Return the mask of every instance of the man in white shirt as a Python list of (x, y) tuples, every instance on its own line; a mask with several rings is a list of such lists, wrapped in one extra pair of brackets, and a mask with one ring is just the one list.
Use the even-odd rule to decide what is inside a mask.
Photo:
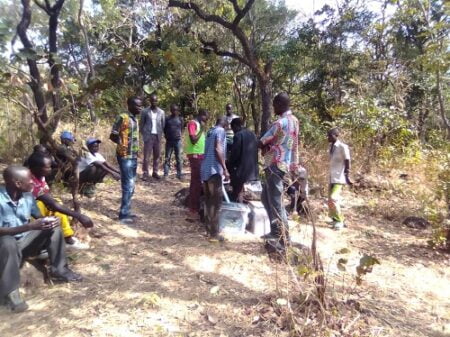
[(338, 139), (339, 135), (339, 129), (333, 128), (328, 131), (328, 140), (331, 144), (330, 149), (330, 180), (328, 204), (329, 210), (329, 216), (333, 219), (332, 227), (337, 230), (341, 229), (345, 226), (344, 221), (344, 217), (341, 210), (341, 194), (343, 186), (347, 184), (352, 185), (352, 183), (349, 177), (350, 171), (350, 152), (349, 147)]
[(83, 155), (78, 162), (79, 179), (80, 189), (81, 193), (88, 197), (92, 197), (95, 192), (95, 184), (102, 182), (105, 176), (109, 173), (115, 180), (120, 180), (120, 172), (115, 168), (108, 164), (105, 158), (99, 152), (99, 145), (101, 141), (95, 138), (88, 138), (86, 141), (86, 145), (89, 151)]
[(150, 107), (142, 111), (140, 121), (139, 129), (143, 137), (144, 147), (143, 172), (143, 180), (147, 180), (149, 176), (149, 168), (148, 170), (150, 156), (153, 154), (153, 171), (152, 178), (159, 180), (158, 170), (160, 154), (161, 141), (165, 124), (165, 114), (163, 110), (158, 107), (158, 99), (156, 94), (152, 94), (150, 97)]

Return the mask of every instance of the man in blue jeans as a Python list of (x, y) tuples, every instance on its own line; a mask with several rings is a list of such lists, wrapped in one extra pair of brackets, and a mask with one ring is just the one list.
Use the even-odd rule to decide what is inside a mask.
[(110, 139), (117, 144), (117, 158), (121, 175), (122, 199), (119, 214), (119, 219), (122, 224), (134, 224), (134, 216), (130, 213), (131, 199), (134, 193), (137, 164), (137, 157), (139, 149), (139, 128), (136, 116), (142, 111), (142, 100), (137, 97), (131, 97), (127, 99), (128, 112), (120, 114), (117, 118), (113, 126)]
[(298, 163), (298, 147), (299, 125), (297, 118), (293, 115), (290, 109), (290, 101), (289, 96), (285, 93), (281, 93), (276, 95), (273, 101), (274, 112), (279, 118), (272, 125), (260, 140), (260, 147), (263, 149), (265, 174), (266, 180), (263, 188), (262, 201), (267, 211), (271, 224), (271, 232), (265, 238), (278, 240), (282, 247), (289, 243), (289, 234), (286, 211), (283, 202), (283, 179), (287, 178), (290, 174), (296, 174)]
[(164, 131), (165, 136), (166, 140), (165, 152), (164, 173), (164, 177), (167, 178), (169, 173), (170, 168), (170, 164), (172, 153), (175, 153), (176, 164), (177, 178), (181, 180), (182, 178), (182, 147), (181, 140), (183, 125), (182, 119), (179, 115), (179, 108), (175, 103), (170, 106), (171, 115), (165, 120)]

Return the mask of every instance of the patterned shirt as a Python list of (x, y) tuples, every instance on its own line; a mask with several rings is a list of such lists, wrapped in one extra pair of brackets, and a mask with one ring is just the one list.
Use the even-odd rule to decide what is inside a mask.
[(32, 175), (33, 187), (32, 193), (35, 198), (37, 198), (50, 192), (50, 189), (46, 181), (45, 177), (40, 178), (40, 179)]
[(136, 159), (139, 149), (139, 130), (138, 123), (135, 117), (130, 113), (121, 113), (117, 118), (113, 126), (111, 134), (118, 136), (117, 155), (118, 156), (125, 159)]
[(264, 160), (266, 168), (272, 165), (275, 165), (281, 170), (286, 173), (289, 172), (296, 172), (298, 164), (298, 148), (299, 126), (298, 119), (294, 116), (290, 110), (287, 110), (278, 120), (273, 123), (271, 127), (264, 135), (261, 139), (264, 145), (269, 146), (269, 149), (264, 156)]
[[(22, 197), (15, 203), (11, 198), (4, 187), (0, 187), (0, 227), (5, 227), (9, 228), (22, 226), (26, 224), (30, 221), (31, 217), (36, 218), (40, 218), (41, 216), (39, 209), (38, 209), (34, 198), (31, 193), (23, 193)], [(27, 234), (27, 232), (22, 233), (16, 234), (14, 238), (19, 239)]]
[(223, 175), (223, 169), (216, 155), (216, 139), (222, 146), (224, 157), (225, 155), (227, 146), (226, 137), (226, 133), (223, 127), (217, 126), (212, 128), (208, 132), (205, 147), (205, 156), (202, 162), (201, 169), (201, 180), (206, 181), (213, 175), (218, 174)]

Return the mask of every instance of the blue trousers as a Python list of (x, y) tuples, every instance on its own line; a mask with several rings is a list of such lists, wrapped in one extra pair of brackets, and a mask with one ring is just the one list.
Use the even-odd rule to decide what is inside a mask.
[(137, 166), (137, 158), (132, 158), (132, 159), (117, 157), (121, 175), (122, 199), (119, 214), (119, 219), (123, 219), (129, 217), (130, 215), (131, 199), (134, 193), (135, 187), (135, 182)]
[(168, 141), (166, 142), (165, 151), (164, 174), (166, 176), (169, 174), (171, 158), (173, 153), (175, 154), (176, 164), (177, 177), (180, 178), (182, 174), (182, 147), (181, 140), (177, 140), (179, 141)]
[(271, 234), (282, 239), (283, 228), (287, 237), (289, 240), (288, 224), (286, 212), (283, 202), (283, 177), (285, 173), (276, 166), (273, 165), (265, 169), (265, 176), (266, 180), (264, 184), (261, 198), (270, 220), (271, 226)]

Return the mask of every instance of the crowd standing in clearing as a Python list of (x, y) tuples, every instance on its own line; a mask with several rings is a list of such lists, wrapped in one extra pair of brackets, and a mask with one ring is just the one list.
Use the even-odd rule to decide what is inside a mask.
[[(49, 259), (51, 279), (64, 282), (81, 281), (82, 277), (69, 269), (66, 258), (66, 249), (89, 249), (87, 245), (75, 238), (69, 217), (76, 219), (87, 229), (94, 225), (90, 218), (66, 207), (51, 195), (51, 190), (46, 178), (53, 182), (56, 169), (69, 185), (74, 175), (78, 175), (81, 194), (91, 197), (95, 194), (95, 184), (102, 182), (107, 174), (121, 181), (122, 197), (117, 219), (124, 225), (134, 225), (136, 216), (131, 212), (132, 200), (135, 188), (139, 147), (139, 134), (143, 135), (144, 147), (143, 180), (150, 179), (148, 168), (150, 154), (154, 154), (152, 179), (161, 180), (158, 173), (161, 139), (163, 133), (166, 139), (166, 149), (164, 165), (164, 177), (168, 178), (170, 167), (171, 153), (175, 153), (177, 178), (182, 180), (182, 167), (181, 142), (184, 122), (179, 116), (179, 107), (173, 103), (170, 108), (171, 114), (167, 119), (158, 105), (157, 95), (151, 94), (149, 109), (144, 109), (142, 100), (138, 97), (130, 97), (127, 101), (128, 111), (120, 114), (114, 123), (109, 139), (117, 144), (116, 154), (119, 171), (99, 153), (101, 140), (91, 137), (86, 140), (87, 152), (79, 158), (72, 147), (76, 140), (72, 133), (65, 131), (61, 134), (61, 145), (57, 152), (55, 161), (44, 146), (38, 145), (25, 163), (27, 167), (10, 166), (3, 171), (5, 186), (0, 188), (0, 300), (14, 312), (25, 311), (28, 307), (19, 292), (20, 268), (24, 260), (31, 257)], [(260, 198), (264, 205), (270, 225), (270, 231), (263, 236), (267, 243), (282, 253), (290, 243), (289, 229), (283, 197), (286, 187), (294, 190), (294, 201), (307, 199), (306, 170), (300, 166), (298, 156), (299, 122), (290, 109), (290, 99), (286, 93), (280, 93), (273, 98), (274, 112), (278, 118), (259, 140), (254, 133), (246, 128), (240, 118), (233, 114), (231, 103), (226, 106), (226, 115), (218, 118), (214, 126), (207, 131), (208, 111), (200, 109), (198, 115), (188, 123), (185, 141), (185, 149), (191, 169), (187, 216), (191, 220), (199, 220), (202, 209), (206, 232), (210, 241), (223, 241), (219, 217), (224, 197), (228, 199), (225, 185), (230, 182), (232, 189), (232, 201), (241, 204), (248, 202), (244, 193), (248, 183), (259, 181), (258, 162), (258, 147), (263, 154), (265, 179)], [(340, 192), (344, 184), (350, 184), (350, 155), (348, 146), (338, 140), (339, 133), (338, 129), (331, 129), (327, 135), (330, 142), (330, 178), (329, 209), (333, 227), (338, 230), (344, 227), (343, 215), (340, 209)], [(78, 164), (75, 170), (69, 164), (76, 159)]]

